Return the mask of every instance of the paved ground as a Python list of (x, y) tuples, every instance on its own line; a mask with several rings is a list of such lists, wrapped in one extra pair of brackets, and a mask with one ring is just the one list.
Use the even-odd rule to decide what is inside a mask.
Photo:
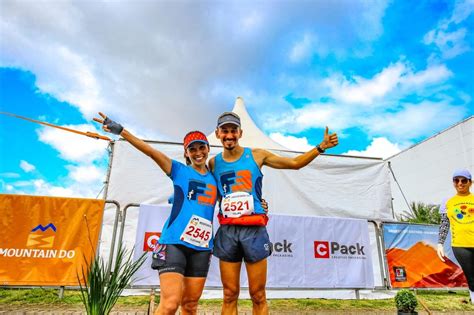
[[(35, 306), (21, 305), (16, 305), (12, 306), (4, 305), (0, 305), (0, 314), (3, 315), (80, 315), (86, 315), (82, 308), (75, 306), (50, 306), (52, 305), (43, 306), (33, 305)], [(326, 314), (331, 315), (360, 315), (364, 314), (377, 315), (392, 315), (396, 314), (396, 310), (392, 312), (388, 311), (369, 311), (337, 311), (321, 310), (308, 312), (290, 311), (286, 311), (270, 310), (270, 314), (277, 315), (322, 315)], [(122, 308), (115, 308), (110, 315), (147, 315), (147, 307)], [(210, 309), (208, 310), (202, 310), (198, 312), (198, 315), (219, 315), (220, 311), (217, 309)], [(431, 312), (432, 315), (446, 314), (455, 315), (461, 315), (474, 314), (474, 312), (449, 312), (445, 313), (439, 312)], [(239, 315), (251, 315), (251, 311), (247, 310), (239, 311)], [(429, 314), (421, 310), (418, 314), (422, 315)]]

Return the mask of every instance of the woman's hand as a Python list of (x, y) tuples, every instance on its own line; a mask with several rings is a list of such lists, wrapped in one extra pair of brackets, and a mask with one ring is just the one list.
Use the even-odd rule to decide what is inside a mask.
[(109, 132), (116, 135), (120, 135), (124, 129), (123, 126), (107, 117), (106, 115), (99, 111), (99, 115), (104, 119), (94, 118), (93, 119), (93, 120), (103, 125), (102, 128), (104, 131)]
[(437, 254), (441, 261), (445, 262), (444, 256), (445, 258), (446, 256), (444, 251), (444, 247), (443, 244), (438, 244), (437, 247)]

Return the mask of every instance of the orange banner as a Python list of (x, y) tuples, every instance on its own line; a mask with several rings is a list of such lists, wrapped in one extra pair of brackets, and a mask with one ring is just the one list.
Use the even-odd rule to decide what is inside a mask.
[(0, 285), (7, 285), (74, 286), (78, 285), (77, 274), (81, 275), (81, 269), (85, 259), (89, 262), (97, 248), (98, 240), (100, 232), (105, 200), (70, 198), (46, 197), (0, 194)]

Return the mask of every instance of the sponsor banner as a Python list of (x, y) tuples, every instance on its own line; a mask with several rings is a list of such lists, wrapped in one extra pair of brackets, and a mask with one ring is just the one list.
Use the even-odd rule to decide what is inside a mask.
[[(363, 220), (334, 218), (271, 215), (267, 229), (270, 237), (273, 253), (268, 259), (267, 288), (370, 288), (374, 287), (373, 280), (372, 263), (367, 221)], [(135, 247), (135, 258), (139, 257), (146, 247), (150, 250), (170, 212), (172, 206), (141, 205), (139, 216)], [(133, 285), (146, 285), (155, 286), (159, 284), (158, 273), (150, 268), (151, 262), (151, 252), (148, 259), (139, 271)], [(207, 287), (221, 287), (218, 258), (212, 256), (210, 269), (206, 282)], [(242, 264), (240, 283), (241, 287), (247, 287), (248, 283), (244, 264)], [(218, 227), (216, 218), (214, 224), (214, 234)]]
[(304, 231), (305, 244), (304, 245), (305, 258), (304, 270), (305, 274), (304, 281), (304, 287), (329, 288), (372, 288), (374, 285), (372, 260), (367, 221), (367, 220), (338, 218), (309, 217), (305, 218)]
[(391, 286), (395, 288), (426, 288), (449, 287), (466, 287), (467, 283), (463, 273), (451, 250), (450, 241), (450, 236), (445, 243), (445, 252), (448, 256), (443, 263), (437, 256), (438, 226), (426, 225), (392, 224), (383, 224), (383, 230), (384, 242), (390, 278)]
[[(133, 286), (155, 286), (159, 285), (158, 271), (151, 269), (152, 257), (151, 257), (153, 249), (161, 234), (162, 228), (170, 214), (171, 210), (171, 205), (153, 205), (141, 204), (139, 210), (138, 223), (134, 251), (134, 260), (138, 259), (144, 252), (148, 252), (147, 258), (145, 262), (140, 268), (134, 277)], [(218, 259), (212, 256), (210, 270), (206, 282), (206, 286), (221, 286), (220, 275), (218, 269)], [(218, 219), (214, 218), (214, 226), (216, 223)], [(216, 230), (216, 226), (213, 229), (214, 235)], [(130, 209), (127, 211), (134, 211)]]
[[(153, 250), (161, 235), (162, 228), (166, 220), (170, 214), (171, 208), (170, 206), (158, 206), (141, 204), (139, 210), (139, 217), (134, 252), (134, 259), (137, 260), (144, 252), (148, 252), (146, 260), (137, 272), (134, 277), (133, 285), (149, 285), (154, 286), (159, 285), (159, 280), (157, 271), (151, 269), (152, 258), (151, 255)], [(134, 211), (134, 208), (130, 208), (126, 211)]]
[(8, 195), (0, 194), (0, 256), (0, 285), (7, 285), (74, 286), (78, 285), (78, 274), (82, 282), (81, 268), (86, 260), (88, 263), (96, 252), (102, 219), (105, 200), (14, 195)]
[(272, 254), (268, 260), (267, 287), (304, 287), (304, 282), (305, 254), (304, 250), (305, 236), (303, 229), (306, 218), (298, 216), (287, 216), (271, 215), (267, 228), (272, 244)]

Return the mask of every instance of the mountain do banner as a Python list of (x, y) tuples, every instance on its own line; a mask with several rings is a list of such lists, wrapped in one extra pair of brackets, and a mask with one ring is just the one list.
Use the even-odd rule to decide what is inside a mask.
[(105, 200), (16, 195), (0, 194), (0, 285), (7, 285), (75, 286), (79, 285), (77, 275), (82, 277), (81, 268), (85, 261), (90, 261), (96, 251), (102, 220)]
[(391, 285), (394, 288), (428, 288), (451, 287), (466, 287), (467, 283), (462, 271), (452, 252), (449, 237), (445, 243), (445, 252), (448, 256), (443, 263), (438, 257), (436, 249), (438, 238), (438, 226), (428, 225), (388, 224), (383, 224), (383, 234)]

